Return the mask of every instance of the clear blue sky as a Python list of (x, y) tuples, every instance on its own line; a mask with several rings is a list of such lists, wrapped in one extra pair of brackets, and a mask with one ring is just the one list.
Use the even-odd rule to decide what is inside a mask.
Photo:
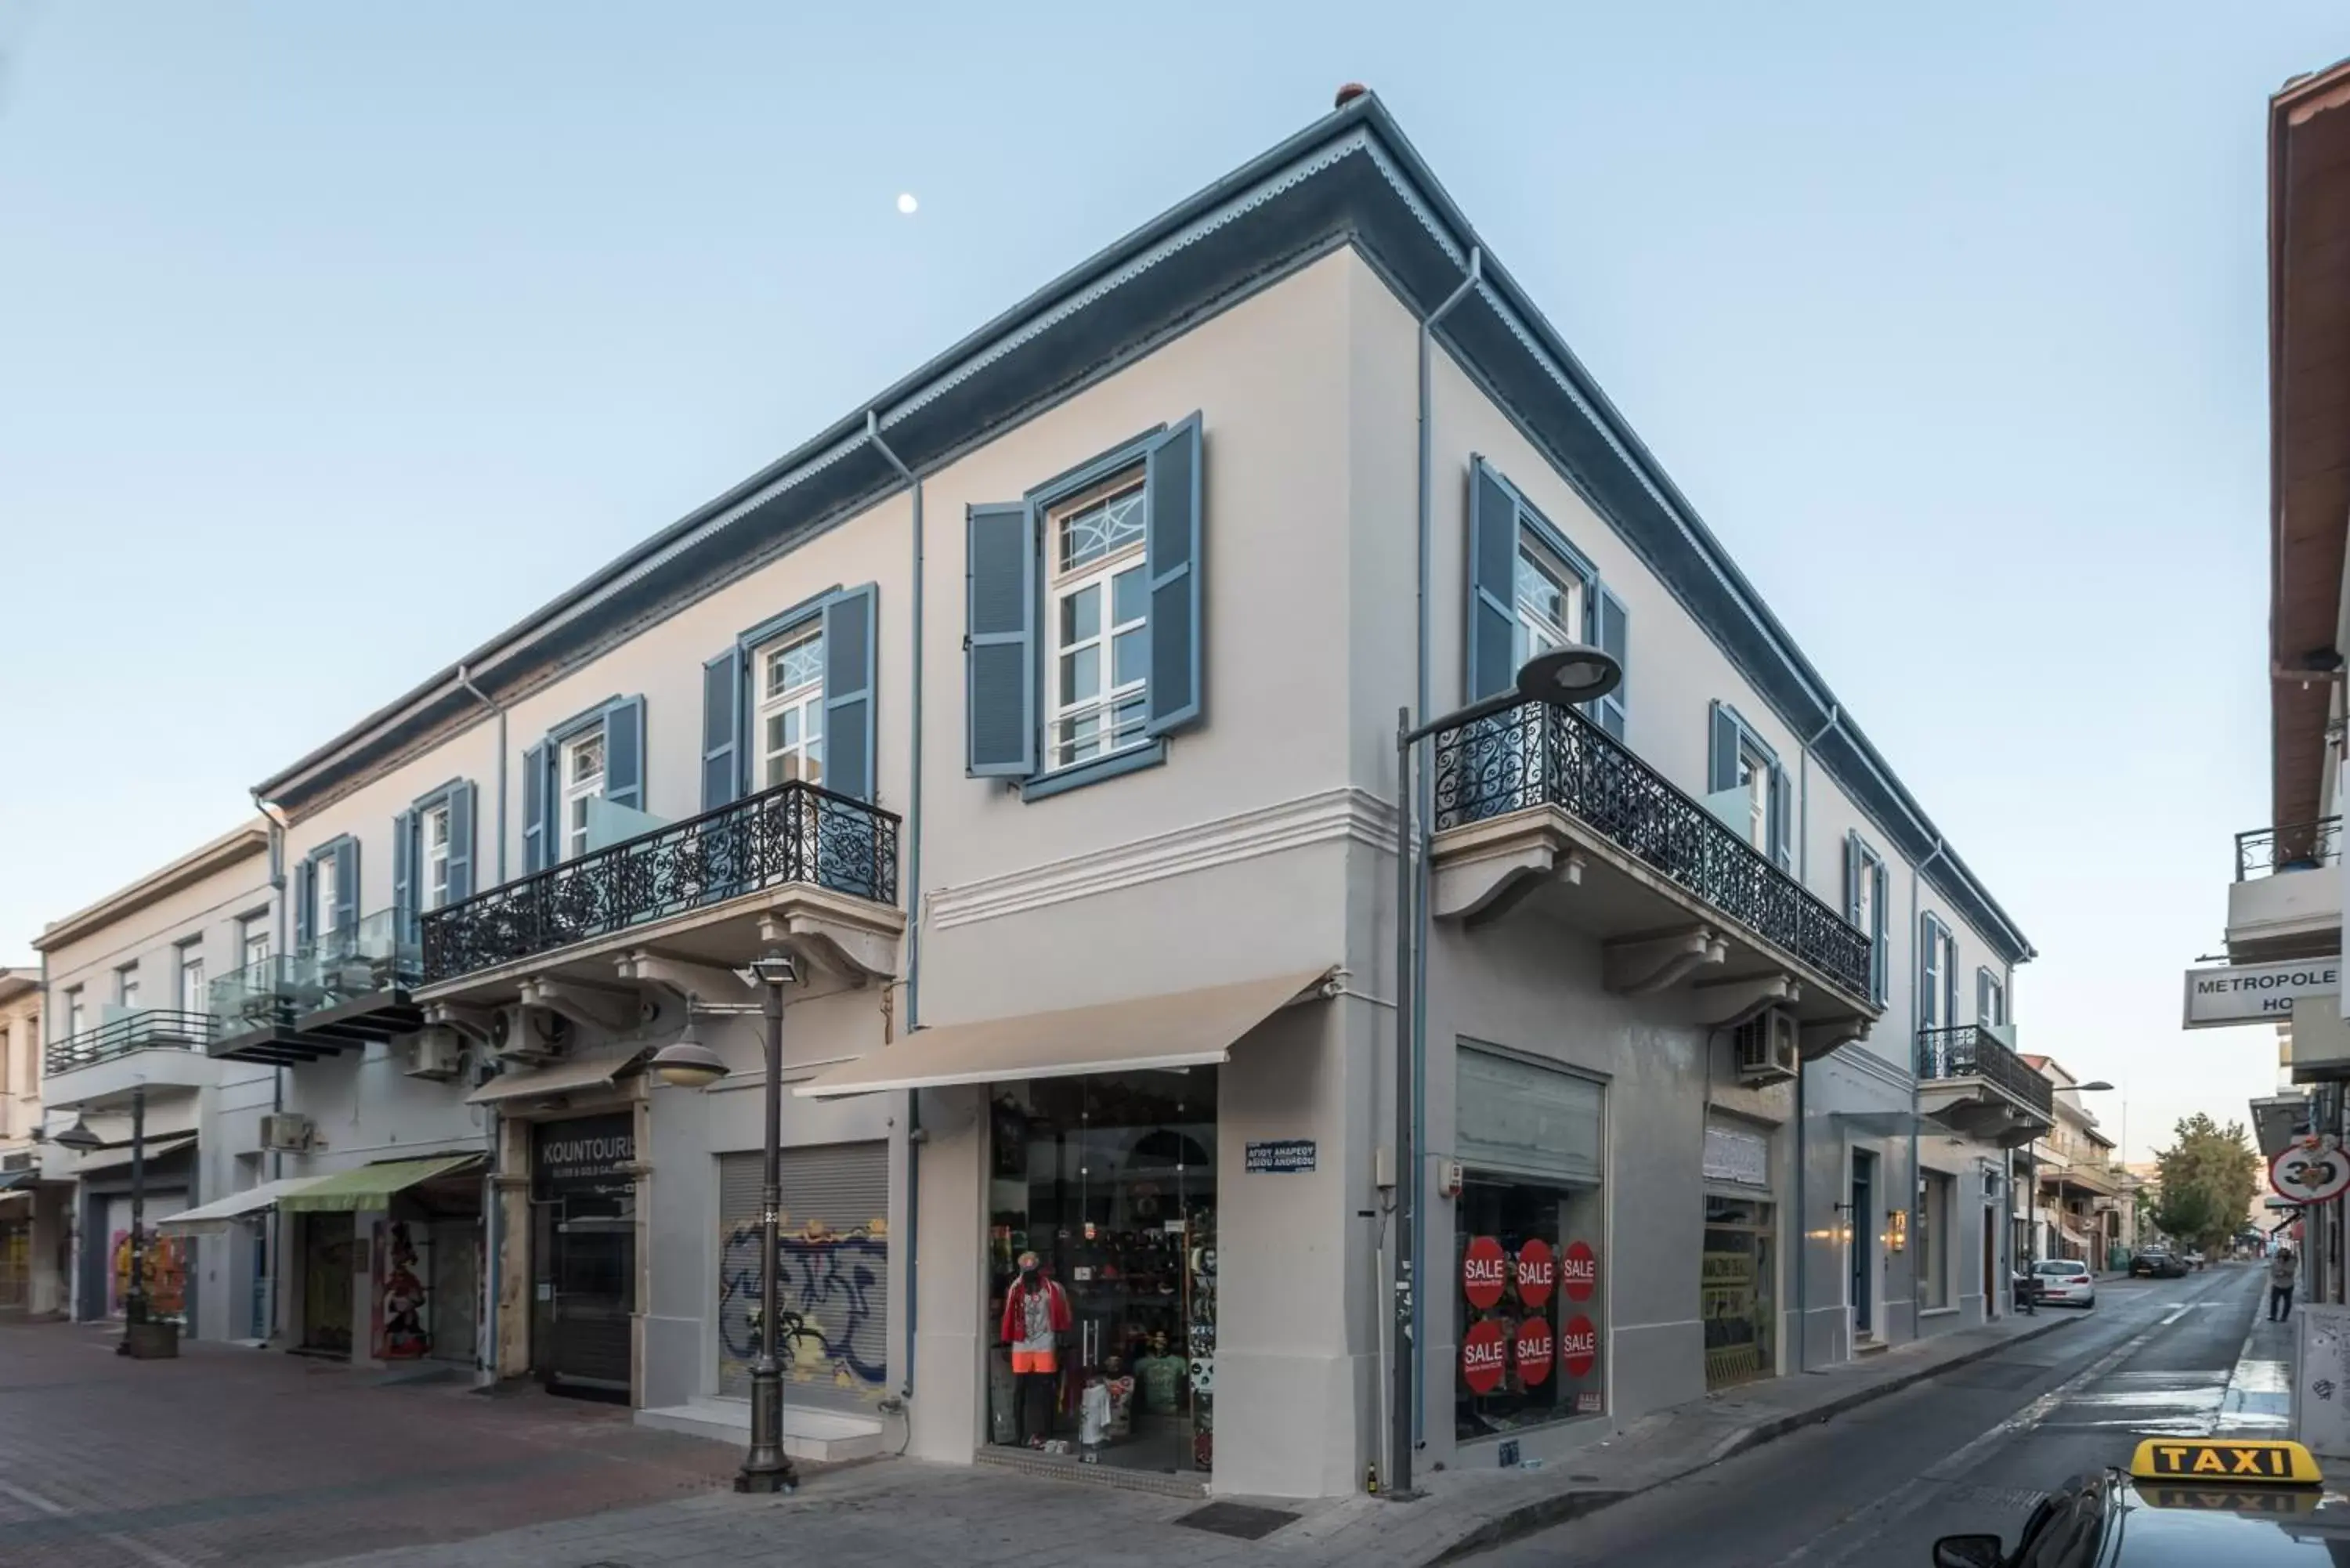
[(1015, 6), (0, 4), (0, 950), (239, 820), (250, 784), (801, 439), (1067, 265), (1322, 112), (1345, 78), (1370, 82), (2043, 954), (2017, 987), (2026, 1046), (2130, 1086), (2134, 1145), (2194, 1107), (2237, 1118), (2273, 1075), (2264, 1032), (2178, 1033), (2179, 970), (2218, 943), (2232, 832), (2265, 821), (2263, 107), (2282, 79), (2350, 53), (2339, 3), (2134, 6), (1617, 5)]

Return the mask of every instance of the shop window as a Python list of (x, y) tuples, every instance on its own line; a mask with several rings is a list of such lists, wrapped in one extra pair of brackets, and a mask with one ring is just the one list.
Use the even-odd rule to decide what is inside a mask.
[(1939, 1309), (1950, 1305), (1949, 1279), (1952, 1179), (1947, 1174), (1929, 1171), (1921, 1174), (1919, 1187), (1917, 1264), (1923, 1310)]
[(1775, 1311), (1775, 1210), (1769, 1202), (1707, 1194), (1701, 1263), (1701, 1311), (1704, 1325), (1707, 1386), (1711, 1389), (1769, 1376), (1774, 1373)]
[(1474, 1176), (1466, 1181), (1456, 1212), (1461, 1348), (1456, 1374), (1456, 1438), (1465, 1439), (1605, 1412), (1604, 1304), (1600, 1291), (1602, 1211), (1599, 1188)]

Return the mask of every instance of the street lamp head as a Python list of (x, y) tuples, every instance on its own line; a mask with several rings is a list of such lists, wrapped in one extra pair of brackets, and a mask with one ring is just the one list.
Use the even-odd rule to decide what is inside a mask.
[(1518, 670), (1514, 688), (1524, 700), (1575, 705), (1594, 701), (1618, 688), (1624, 673), (1617, 660), (1600, 648), (1572, 644), (1534, 655)]
[(78, 1120), (74, 1125), (52, 1136), (50, 1141), (57, 1147), (78, 1154), (84, 1154), (104, 1147), (103, 1141), (87, 1125), (86, 1121)]
[(2078, 1092), (2088, 1092), (2111, 1091), (2116, 1089), (2116, 1085), (2106, 1080), (2098, 1080), (2073, 1085)]
[(702, 1089), (728, 1075), (729, 1069), (723, 1059), (712, 1049), (697, 1041), (691, 1017), (676, 1040), (660, 1050), (652, 1058), (650, 1066), (666, 1084), (679, 1088)]
[(747, 965), (747, 971), (757, 982), (771, 985), (792, 984), (797, 979), (795, 961), (791, 955), (777, 949), (770, 949)]

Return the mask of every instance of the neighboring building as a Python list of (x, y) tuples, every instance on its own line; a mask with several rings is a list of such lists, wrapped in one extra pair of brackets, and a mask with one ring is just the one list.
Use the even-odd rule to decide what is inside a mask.
[[(281, 1227), (280, 1340), (364, 1360), (429, 1354), (633, 1403), (649, 1422), (739, 1431), (757, 1295), (760, 1019), (739, 970), (771, 950), (798, 964), (784, 1032), (789, 1437), (801, 1450), (1059, 1465), (1010, 1446), (1024, 1418), (1067, 1436), (1076, 1376), (1135, 1377), (1128, 1423), (1102, 1466), (1246, 1495), (1343, 1494), (1382, 1465), (1398, 1016), (1395, 717), (1504, 692), (1526, 653), (1585, 639), (1623, 659), (1627, 685), (1586, 715), (1526, 703), (1427, 743), (1420, 1054), (1419, 1465), (1554, 1454), (1721, 1384), (1815, 1366), (2002, 1311), (2012, 1150), (2054, 1123), (2053, 1086), (2015, 1057), (2008, 997), (2031, 949), (1378, 106), (1365, 96), (1182, 203), (789, 454), (257, 786), (277, 820), (286, 942), (213, 993), (213, 1055), (276, 1075), (223, 1077), (213, 1141), (237, 1152), (275, 1147), (277, 1187), (209, 1188)], [(1066, 1382), (1015, 1381), (1001, 1331), (1016, 1258), (1035, 1250), (1071, 1300)], [(689, 1024), (736, 1070), (712, 1092), (651, 1091), (644, 1062)], [(1427, 408), (1416, 389), (1419, 321), (1471, 280), (1436, 331)]]
[(2052, 1084), (2055, 1120), (2052, 1128), (2031, 1147), (2038, 1189), (2031, 1222), (2030, 1256), (2085, 1261), (2097, 1270), (2123, 1266), (2116, 1257), (2131, 1244), (2135, 1186), (2116, 1158), (2116, 1142), (2100, 1131), (2098, 1118), (2084, 1106), (2079, 1081), (2059, 1064), (2043, 1055), (2026, 1055), (2022, 1060)]
[(62, 1189), (44, 1180), (37, 1136), (40, 1128), (41, 984), (37, 968), (0, 968), (0, 1314), (47, 1315), (63, 1310), (65, 1272), (60, 1251), (68, 1231)]
[[(2269, 112), (2270, 595), (2264, 673), (2270, 698), (2270, 823), (2237, 836), (2235, 877), (2227, 895), (2227, 972), (2190, 976), (2190, 1002), (2216, 1022), (2289, 1018), (2279, 1033), (2293, 1092), (2252, 1101), (2253, 1123), (2263, 1156), (2273, 1157), (2297, 1139), (2345, 1135), (2344, 1084), (2350, 1081), (2350, 1033), (2339, 977), (2342, 933), (2341, 822), (2345, 726), (2345, 535), (2350, 535), (2350, 425), (2338, 413), (2350, 393), (2350, 61), (2289, 82), (2271, 99)], [(2344, 1301), (2344, 1203), (2326, 1202), (2303, 1229), (2305, 1296), (2323, 1303)], [(2268, 1221), (2289, 1235), (2303, 1225), (2287, 1212)]]
[[(73, 1236), (68, 1290), (74, 1317), (87, 1321), (119, 1315), (129, 1285), (133, 1155), (142, 1153), (149, 1297), (157, 1314), (181, 1319), (190, 1333), (224, 1336), (224, 1328), (243, 1324), (248, 1305), (233, 1284), (253, 1269), (254, 1237), (240, 1234), (217, 1243), (231, 1249), (199, 1270), (192, 1238), (155, 1228), (172, 1215), (249, 1181), (259, 1156), (224, 1142), (212, 1131), (236, 1092), (206, 1049), (217, 1033), (210, 985), (274, 919), (267, 826), (257, 818), (45, 929), (35, 944), (44, 961), (47, 1033), (39, 1085), (46, 1138), (42, 1167), (47, 1181), (69, 1184), (66, 1209)], [(78, 1123), (102, 1140), (104, 1147), (78, 1155), (55, 1144), (57, 1134)], [(134, 1106), (143, 1099), (143, 1140), (134, 1140)]]

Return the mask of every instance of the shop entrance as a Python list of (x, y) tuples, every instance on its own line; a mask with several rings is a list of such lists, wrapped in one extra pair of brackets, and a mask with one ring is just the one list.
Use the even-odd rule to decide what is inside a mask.
[(302, 1350), (347, 1357), (352, 1347), (354, 1276), (356, 1258), (355, 1219), (344, 1212), (312, 1212), (300, 1215), (303, 1229)]
[(633, 1111), (538, 1124), (533, 1130), (534, 1302), (532, 1369), (551, 1392), (625, 1402), (631, 1391), (636, 1262)]
[(1851, 1273), (1850, 1288), (1855, 1336), (1869, 1334), (1873, 1327), (1869, 1233), (1874, 1210), (1873, 1189), (1876, 1158), (1871, 1152), (1853, 1151), (1850, 1199), (1846, 1215)]
[(1708, 1193), (1705, 1199), (1705, 1224), (1701, 1266), (1701, 1310), (1704, 1321), (1708, 1390), (1773, 1376), (1774, 1366), (1775, 1210), (1771, 1203)]
[[(1217, 1068), (1201, 1068), (1039, 1080), (995, 1087), (992, 1108), (988, 1334), (990, 1440), (1079, 1461), (1175, 1474), (1211, 1470), (1217, 1292), (1216, 1192)], [(1037, 1268), (1024, 1278), (1018, 1263), (1033, 1251)]]

